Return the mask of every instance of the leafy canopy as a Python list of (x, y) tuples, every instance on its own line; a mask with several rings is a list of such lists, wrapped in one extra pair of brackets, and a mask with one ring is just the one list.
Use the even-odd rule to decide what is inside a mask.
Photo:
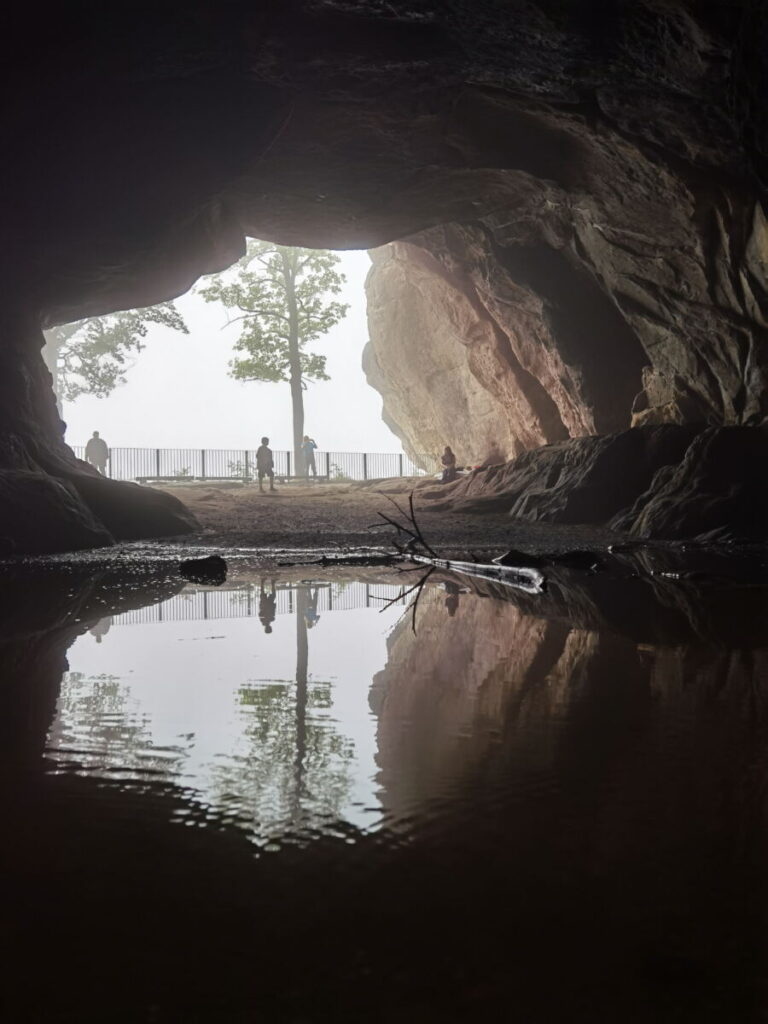
[(171, 301), (155, 306), (110, 314), (56, 327), (45, 332), (47, 343), (55, 348), (59, 395), (64, 400), (71, 401), (86, 393), (101, 398), (108, 396), (118, 385), (125, 383), (125, 372), (133, 363), (131, 356), (140, 352), (151, 324), (158, 324), (188, 335), (188, 330), (183, 318)]
[(234, 349), (241, 354), (230, 362), (232, 377), (245, 381), (290, 381), (292, 377), (292, 347), (301, 382), (328, 379), (325, 356), (306, 351), (306, 346), (324, 335), (346, 315), (348, 305), (335, 301), (327, 301), (327, 296), (338, 294), (345, 280), (344, 275), (334, 270), (340, 259), (334, 252), (282, 246), (251, 239), (244, 257), (236, 265), (233, 279), (230, 271), (216, 277), (199, 292), (207, 302), (220, 302), (230, 311), (238, 314), (229, 318), (228, 324), (239, 322), (243, 325)]

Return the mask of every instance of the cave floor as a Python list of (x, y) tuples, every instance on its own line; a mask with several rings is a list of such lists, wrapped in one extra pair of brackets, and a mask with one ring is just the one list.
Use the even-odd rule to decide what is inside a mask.
[[(186, 544), (221, 547), (296, 548), (321, 548), (325, 550), (388, 544), (395, 531), (385, 526), (373, 529), (371, 525), (380, 522), (379, 513), (398, 517), (392, 499), (405, 507), (412, 485), (392, 480), (360, 485), (328, 484), (278, 486), (274, 495), (254, 488), (192, 484), (161, 488), (181, 499), (200, 521), (202, 530), (181, 540)], [(474, 554), (492, 556), (514, 547), (528, 554), (559, 553), (574, 549), (601, 550), (624, 536), (600, 527), (527, 523), (503, 513), (457, 513), (438, 511), (419, 499), (418, 488), (415, 493), (415, 507), (419, 524), (427, 541), (445, 557), (457, 558)]]

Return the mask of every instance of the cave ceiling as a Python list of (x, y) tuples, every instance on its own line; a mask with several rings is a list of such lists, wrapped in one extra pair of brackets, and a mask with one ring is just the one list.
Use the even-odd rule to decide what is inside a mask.
[[(291, 243), (340, 247), (372, 247), (442, 222), (471, 220), (490, 213), (506, 218), (508, 233), (562, 236), (569, 218), (556, 215), (558, 205), (614, 187), (626, 190), (626, 166), (638, 151), (655, 175), (698, 180), (704, 190), (757, 188), (767, 165), (760, 83), (764, 81), (765, 18), (759, 4), (629, 3), (396, 0), (309, 0), (279, 3), (68, 4), (51, 11), (16, 9), (4, 42), (4, 274), (13, 296), (51, 321), (157, 301), (182, 292), (203, 272), (219, 269), (239, 256), (245, 233)], [(635, 192), (652, 202), (653, 183), (640, 182)]]

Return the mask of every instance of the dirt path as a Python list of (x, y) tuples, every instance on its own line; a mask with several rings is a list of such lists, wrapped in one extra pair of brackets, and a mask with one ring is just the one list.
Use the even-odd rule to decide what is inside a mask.
[[(163, 488), (181, 499), (198, 517), (203, 530), (187, 538), (187, 543), (230, 547), (313, 548), (329, 549), (364, 546), (387, 546), (393, 534), (392, 528), (370, 529), (379, 519), (377, 512), (394, 513), (389, 497), (404, 505), (416, 481), (398, 480), (352, 484), (285, 485), (274, 494), (260, 493), (256, 487), (194, 484)], [(442, 553), (455, 558), (472, 552), (497, 553), (515, 547), (528, 552), (561, 551), (576, 548), (604, 548), (616, 536), (607, 531), (584, 527), (569, 527), (523, 523), (504, 514), (462, 514), (436, 511), (419, 498), (418, 487), (415, 493), (417, 516), (426, 539)]]

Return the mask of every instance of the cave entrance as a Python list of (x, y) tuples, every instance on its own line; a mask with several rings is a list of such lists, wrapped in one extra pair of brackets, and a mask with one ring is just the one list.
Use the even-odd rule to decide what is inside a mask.
[[(80, 458), (98, 455), (102, 440), (110, 451), (104, 474), (122, 480), (244, 479), (254, 475), (260, 438), (268, 435), (278, 476), (291, 479), (308, 469), (329, 480), (360, 479), (404, 474), (423, 467), (424, 459), (415, 465), (381, 415), (381, 399), (367, 383), (360, 363), (367, 339), (365, 279), (372, 263), (366, 250), (332, 251), (277, 247), (251, 239), (246, 257), (224, 272), (201, 278), (186, 295), (159, 305), (95, 317), (47, 330), (44, 353), (66, 428), (65, 438)], [(290, 321), (292, 307), (296, 311), (297, 351), (301, 371), (299, 441), (292, 436), (296, 391), (291, 382)], [(302, 466), (304, 433), (317, 442), (317, 453)]]

